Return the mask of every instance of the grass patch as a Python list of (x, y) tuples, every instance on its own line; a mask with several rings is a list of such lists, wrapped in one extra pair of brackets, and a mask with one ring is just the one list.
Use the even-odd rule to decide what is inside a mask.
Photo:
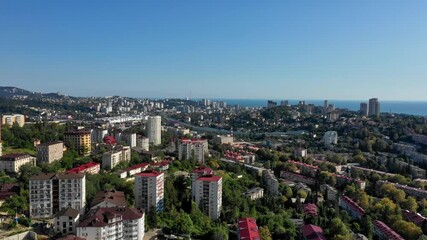
[(36, 155), (36, 151), (32, 149), (24, 148), (8, 147), (4, 147), (3, 150), (3, 155), (9, 154), (20, 153), (28, 154), (32, 155)]

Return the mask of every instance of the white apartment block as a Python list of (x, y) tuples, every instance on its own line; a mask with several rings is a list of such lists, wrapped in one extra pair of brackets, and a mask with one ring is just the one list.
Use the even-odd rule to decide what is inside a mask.
[(137, 137), (136, 133), (122, 133), (121, 138), (122, 142), (123, 141), (132, 148), (136, 147), (137, 145)]
[(6, 154), (8, 155), (1, 156), (0, 159), (0, 171), (3, 171), (11, 173), (18, 173), (21, 166), (27, 164), (35, 165), (36, 163), (36, 158), (30, 155), (26, 154)]
[(131, 151), (129, 146), (125, 146), (121, 147), (117, 147), (117, 149), (110, 151), (107, 152), (102, 155), (102, 168), (107, 169), (112, 169), (116, 166), (121, 162), (125, 161), (129, 161), (131, 157)]
[(137, 140), (136, 146), (140, 148), (144, 151), (149, 151), (149, 138), (141, 136), (139, 136), (138, 135)]
[[(201, 167), (197, 167), (190, 173), (192, 184), (192, 189), (196, 189), (196, 181), (199, 177), (207, 175), (211, 175), (213, 174), (213, 170), (210, 168), (203, 166), (199, 166)], [(192, 191), (192, 200), (195, 201), (195, 191)]]
[(255, 188), (250, 189), (243, 193), (243, 195), (251, 199), (251, 200), (255, 200), (258, 199), (263, 198), (264, 194), (264, 189), (259, 187), (255, 187)]
[(197, 162), (202, 163), (204, 163), (205, 156), (208, 152), (208, 144), (207, 140), (197, 139), (181, 139), (180, 141), (179, 139), (178, 152), (178, 158), (179, 160), (188, 159), (194, 158)]
[(152, 207), (156, 208), (157, 212), (162, 212), (164, 209), (164, 179), (165, 177), (163, 172), (159, 172), (151, 170), (150, 171), (146, 171), (136, 175), (135, 178), (135, 185), (134, 189), (135, 199), (135, 207), (145, 209), (148, 213)]
[(84, 173), (48, 173), (46, 174), (40, 174), (30, 178), (29, 183), (30, 216), (34, 218), (50, 218), (59, 211), (66, 208), (72, 208), (83, 214), (86, 203), (86, 179)]
[(215, 220), (219, 218), (222, 207), (222, 177), (218, 176), (206, 175), (208, 176), (204, 176), (200, 177), (196, 180), (195, 188), (191, 190), (194, 192), (195, 200), (196, 204), (202, 209), (204, 213), (208, 215), (211, 219)]
[(335, 131), (329, 131), (325, 132), (323, 139), (325, 147), (329, 147), (330, 145), (337, 144), (338, 137), (338, 133)]
[(77, 226), (77, 236), (85, 239), (96, 240), (140, 240), (144, 239), (145, 226), (144, 220), (145, 214), (143, 210), (134, 208), (122, 207), (117, 207), (113, 208), (102, 208), (91, 210), (81, 222)]
[(106, 129), (99, 128), (95, 128), (91, 130), (91, 139), (92, 143), (102, 143), (105, 136), (108, 136), (108, 130)]
[(151, 116), (148, 118), (147, 127), (147, 135), (149, 139), (149, 142), (156, 146), (161, 144), (161, 116)]
[(44, 144), (37, 145), (37, 164), (40, 165), (46, 163), (51, 163), (58, 160), (62, 159), (64, 150), (64, 146), (63, 142), (59, 141), (55, 141), (57, 142), (44, 143)]
[(65, 208), (55, 214), (55, 217), (53, 221), (53, 227), (59, 232), (63, 235), (74, 234), (76, 233), (76, 226), (80, 216), (80, 212), (72, 208)]

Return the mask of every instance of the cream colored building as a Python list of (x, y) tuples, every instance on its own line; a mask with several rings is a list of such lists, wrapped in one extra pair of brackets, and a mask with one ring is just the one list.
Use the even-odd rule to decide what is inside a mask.
[(21, 166), (27, 164), (35, 165), (36, 159), (36, 158), (28, 154), (7, 154), (9, 155), (5, 155), (0, 158), (0, 171), (2, 171), (14, 173), (18, 173)]
[(15, 123), (16, 123), (21, 127), (23, 127), (25, 124), (25, 116), (21, 114), (13, 114), (11, 115), (3, 115), (2, 118), (2, 123), (3, 125), (7, 124), (7, 125), (11, 126)]
[(55, 141), (57, 142), (53, 142), (41, 144), (36, 147), (37, 149), (37, 163), (38, 165), (46, 163), (51, 163), (55, 161), (60, 160), (63, 156), (64, 148), (64, 144), (60, 141)]

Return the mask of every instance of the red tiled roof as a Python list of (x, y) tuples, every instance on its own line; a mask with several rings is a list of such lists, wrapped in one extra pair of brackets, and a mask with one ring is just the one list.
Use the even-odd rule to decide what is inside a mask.
[(318, 212), (318, 208), (315, 204), (309, 203), (310, 204), (305, 204), (303, 208), (304, 214), (306, 215), (313, 216), (317, 216)]
[(326, 237), (324, 236), (322, 228), (318, 226), (310, 224), (309, 224), (301, 227), (301, 231), (303, 235), (306, 240), (326, 240)]
[(365, 214), (365, 210), (361, 207), (355, 202), (353, 200), (346, 196), (340, 196), (341, 200), (347, 203), (347, 205), (351, 208), (352, 208), (353, 211), (357, 211), (359, 214), (363, 216)]
[(205, 166), (198, 166), (200, 167), (196, 167), (192, 172), (193, 173), (203, 173), (210, 174), (214, 171), (212, 169)]
[(161, 175), (165, 173), (161, 172), (160, 172), (152, 170), (149, 170), (145, 171), (141, 173), (137, 174), (137, 176), (146, 177), (156, 177)]
[(427, 218), (418, 213), (407, 211), (409, 210), (405, 210), (404, 209), (403, 214), (408, 221), (410, 221), (419, 226), (423, 224), (423, 223), (426, 219)]
[(373, 222), (374, 226), (384, 234), (388, 237), (389, 240), (406, 240), (402, 237), (397, 233), (389, 227), (384, 223), (382, 221), (376, 220), (374, 221)]
[(258, 227), (256, 223), (256, 219), (254, 218), (242, 218), (238, 220), (239, 236), (239, 240), (260, 240), (260, 236), (258, 231)]
[(205, 175), (206, 176), (202, 176), (197, 179), (197, 180), (202, 181), (213, 181), (217, 182), (221, 180), (222, 178), (221, 176)]
[(68, 170), (67, 172), (72, 173), (79, 173), (85, 171), (87, 169), (101, 165), (98, 163), (92, 162), (88, 162), (90, 163), (87, 163), (78, 167)]
[(149, 166), (149, 163), (139, 163), (141, 164), (134, 165), (123, 170), (125, 171), (129, 171), (134, 169), (143, 168)]

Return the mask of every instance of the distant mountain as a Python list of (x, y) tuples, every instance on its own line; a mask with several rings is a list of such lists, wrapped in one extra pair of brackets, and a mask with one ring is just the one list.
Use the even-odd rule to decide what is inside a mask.
[(46, 93), (34, 92), (19, 88), (15, 87), (7, 86), (4, 87), (0, 86), (0, 97), (5, 98), (23, 98), (21, 97), (26, 96), (29, 98), (41, 97), (58, 98), (64, 97), (64, 96), (57, 93)]

